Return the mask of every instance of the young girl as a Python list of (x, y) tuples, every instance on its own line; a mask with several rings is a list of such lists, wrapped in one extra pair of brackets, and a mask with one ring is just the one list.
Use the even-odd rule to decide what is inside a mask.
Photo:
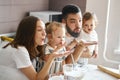
[[(63, 23), (56, 22), (52, 22), (46, 27), (47, 39), (48, 37), (48, 42), (45, 49), (46, 58), (45, 58), (46, 60), (48, 56), (49, 58), (49, 54), (52, 54), (54, 52), (58, 52), (58, 54), (62, 54), (67, 53), (66, 49), (65, 48), (65, 25), (61, 24)], [(50, 75), (52, 73), (57, 73), (58, 71), (58, 73), (62, 71), (62, 64), (63, 62), (62, 61), (66, 58), (64, 57), (58, 57), (60, 58), (55, 58), (54, 63), (53, 63), (50, 71)]]
[[(89, 42), (96, 42), (96, 44), (94, 45), (88, 46), (87, 48), (90, 52), (88, 53), (92, 56), (90, 57), (95, 57), (96, 59), (98, 52), (98, 43), (97, 45), (98, 40), (98, 36), (95, 30), (95, 28), (97, 24), (97, 19), (95, 14), (88, 12), (86, 12), (83, 16), (83, 21), (82, 28), (80, 36), (82, 40)], [(85, 61), (85, 65), (88, 61), (88, 58), (82, 58), (81, 61), (83, 60), (83, 64)]]

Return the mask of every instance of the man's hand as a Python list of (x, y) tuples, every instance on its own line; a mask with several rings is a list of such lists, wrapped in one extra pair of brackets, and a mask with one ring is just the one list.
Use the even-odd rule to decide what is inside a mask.
[(99, 44), (95, 41), (85, 41), (81, 40), (78, 44), (79, 46), (79, 44), (86, 47), (91, 45), (95, 45)]
[(71, 50), (72, 49), (76, 46), (78, 42), (74, 39), (68, 46), (67, 44), (66, 50)]
[(65, 47), (66, 43), (64, 42), (63, 44), (61, 41), (61, 43), (57, 45), (56, 49), (53, 51), (56, 52), (64, 47)]

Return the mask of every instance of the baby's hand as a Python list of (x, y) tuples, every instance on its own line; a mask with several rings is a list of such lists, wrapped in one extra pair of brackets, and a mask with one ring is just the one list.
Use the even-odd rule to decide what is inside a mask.
[(65, 41), (64, 44), (62, 41), (61, 43), (57, 45), (56, 49), (53, 51), (55, 52), (64, 47), (65, 47), (65, 43), (66, 45)]
[(92, 57), (95, 58), (97, 58), (98, 54), (94, 49)]

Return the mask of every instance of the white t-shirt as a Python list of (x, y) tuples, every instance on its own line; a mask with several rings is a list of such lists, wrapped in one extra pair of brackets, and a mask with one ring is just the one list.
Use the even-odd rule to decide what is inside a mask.
[(70, 44), (75, 38), (74, 37), (70, 37), (66, 36), (65, 41), (66, 41), (66, 45)]
[[(0, 49), (0, 67), (2, 67), (2, 68), (0, 68), (0, 70), (1, 72), (0, 73), (1, 78), (5, 78), (1, 80), (12, 80), (13, 79), (13, 75), (15, 79), (19, 80), (22, 79), (22, 80), (29, 80), (27, 78), (25, 75), (23, 75), (23, 73), (19, 70), (20, 68), (24, 68), (29, 66), (32, 65), (31, 61), (29, 56), (29, 54), (26, 48), (25, 47), (18, 47), (18, 49), (12, 47), (10, 45), (7, 47), (6, 48), (2, 48)], [(16, 76), (14, 76), (15, 74), (18, 75), (17, 77)], [(8, 69), (10, 72), (7, 72)], [(4, 72), (5, 74), (1, 73)], [(20, 77), (23, 76), (23, 78)], [(6, 77), (4, 75), (6, 75)], [(3, 68), (3, 70), (2, 69)], [(4, 68), (6, 68), (4, 69)], [(5, 70), (5, 69), (7, 69)], [(14, 74), (12, 75), (12, 74)], [(20, 76), (18, 77), (18, 76)], [(5, 66), (5, 67), (4, 67)], [(13, 70), (13, 71), (12, 71)], [(8, 75), (9, 74), (9, 75)], [(8, 79), (9, 78), (9, 79)]]
[(26, 48), (24, 47), (18, 47), (18, 49), (14, 48), (13, 48), (10, 46), (7, 47), (0, 50), (0, 65), (9, 66), (7, 67), (17, 68), (15, 69), (20, 68), (24, 68), (29, 66), (32, 65), (29, 55), (29, 54)]
[[(98, 36), (95, 30), (94, 30), (89, 34), (86, 33), (82, 30), (81, 29), (80, 38), (81, 39), (85, 41), (94, 41), (98, 42)], [(88, 63), (88, 58), (79, 58), (78, 63), (82, 65), (81, 66), (89, 64)], [(91, 45), (89, 46), (88, 47), (88, 48), (91, 54), (93, 54), (93, 52), (94, 50), (98, 50), (98, 45)], [(96, 48), (97, 49), (95, 49), (95, 48)]]
[(1, 65), (0, 66), (0, 80), (29, 80), (20, 70), (13, 68)]
[[(94, 41), (98, 42), (98, 36), (95, 30), (94, 30), (89, 34), (88, 34), (82, 30), (81, 29), (80, 37), (82, 40), (87, 41)], [(90, 45), (92, 46), (88, 46), (88, 50), (89, 49), (92, 54), (95, 49), (95, 46), (97, 49), (96, 45)]]

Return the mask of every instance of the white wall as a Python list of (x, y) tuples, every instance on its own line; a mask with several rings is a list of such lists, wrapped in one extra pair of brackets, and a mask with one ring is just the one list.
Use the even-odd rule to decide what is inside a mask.
[(18, 24), (23, 17), (27, 15), (28, 12), (33, 11), (39, 11), (48, 10), (49, 2), (49, 0), (34, 0), (36, 1), (32, 0), (0, 0), (0, 34), (9, 33), (11, 32), (15, 32), (17, 28)]
[[(111, 0), (112, 5), (113, 3), (117, 5), (117, 7), (116, 5), (114, 9), (114, 6), (113, 8), (110, 8), (110, 14), (109, 23), (108, 23), (109, 25), (107, 26), (107, 20), (108, 12), (107, 14), (108, 8), (108, 4), (109, 0), (87, 0), (86, 9), (86, 11), (90, 11), (96, 13), (97, 17), (98, 17), (99, 23), (96, 28), (97, 34), (98, 32), (99, 42), (99, 55), (97, 59), (90, 59), (90, 63), (96, 64), (100, 64), (106, 66), (117, 68), (118, 68), (118, 64), (120, 64), (120, 55), (114, 53), (114, 50), (118, 43), (118, 41), (114, 41), (116, 42), (113, 41), (118, 37), (113, 34), (117, 31), (115, 30), (119, 30), (117, 32), (120, 30), (119, 25), (118, 25), (115, 23), (113, 22), (116, 22), (116, 19), (119, 24), (120, 15), (118, 14), (120, 14), (120, 10), (117, 10), (115, 8), (117, 8), (119, 9), (120, 5), (119, 4), (120, 0), (115, 0)], [(110, 61), (110, 59), (117, 60), (119, 61), (115, 63), (112, 63), (112, 61)], [(106, 36), (106, 32), (108, 29), (108, 33), (107, 31), (108, 34)], [(105, 57), (107, 54), (107, 57), (104, 58), (104, 54), (105, 52)], [(106, 45), (106, 51), (105, 48), (105, 43)], [(118, 3), (117, 1), (118, 1), (119, 1)], [(114, 14), (114, 18), (113, 16)], [(107, 41), (107, 45), (106, 43)], [(113, 10), (115, 11), (112, 11)]]

